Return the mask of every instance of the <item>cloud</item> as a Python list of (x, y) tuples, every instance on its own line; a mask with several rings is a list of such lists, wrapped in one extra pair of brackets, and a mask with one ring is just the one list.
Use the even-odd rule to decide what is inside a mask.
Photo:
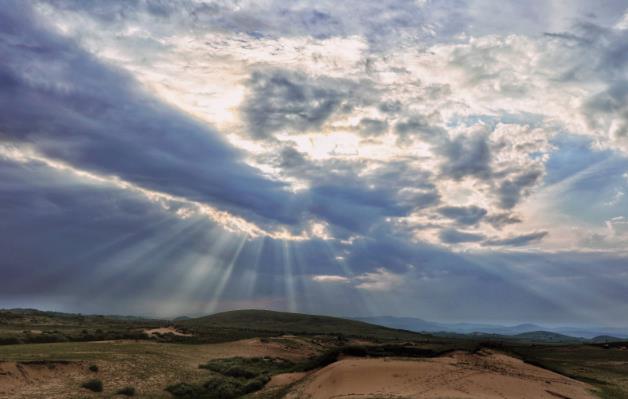
[(391, 272), (385, 268), (381, 267), (372, 272), (365, 273), (355, 278), (359, 282), (356, 286), (356, 288), (369, 291), (387, 291), (401, 284), (403, 280), (401, 276)]
[(300, 133), (319, 128), (341, 105), (343, 100), (343, 95), (328, 84), (311, 81), (303, 74), (279, 70), (272, 71), (260, 71), (254, 72), (248, 84), (252, 93), (242, 108), (251, 133), (254, 138), (267, 138), (275, 132), (286, 129)]
[(499, 202), (500, 207), (504, 209), (510, 209), (517, 205), (522, 197), (527, 193), (529, 189), (537, 183), (542, 176), (542, 171), (538, 170), (532, 170), (517, 175), (513, 178), (505, 180), (501, 183), (498, 190)]
[(506, 213), (496, 213), (498, 214), (493, 214), (486, 217), (485, 221), (492, 225), (496, 228), (501, 228), (508, 225), (522, 223), (523, 221), (517, 216)]
[(383, 120), (368, 118), (362, 118), (359, 123), (358, 128), (361, 135), (367, 137), (371, 136), (375, 136), (383, 134), (388, 130), (388, 125), (387, 121)]
[(453, 220), (457, 223), (463, 225), (475, 225), (479, 222), (485, 217), (487, 213), (486, 209), (475, 206), (462, 207), (446, 206), (446, 207), (437, 208), (437, 212), (443, 216)]
[(535, 243), (540, 241), (548, 235), (548, 231), (540, 231), (526, 234), (513, 236), (508, 238), (500, 239), (494, 239), (485, 241), (482, 245), (489, 246), (509, 246), (518, 247), (528, 245), (532, 243)]
[(588, 99), (583, 105), (583, 112), (587, 117), (590, 127), (594, 129), (602, 129), (608, 132), (611, 138), (616, 141), (624, 144), (628, 143), (628, 80), (613, 82), (608, 89), (596, 94)]
[(324, 283), (346, 283), (350, 281), (349, 278), (343, 276), (335, 275), (316, 275), (312, 277), (313, 282), (314, 281)]
[(371, 189), (363, 185), (349, 183), (345, 185), (336, 184), (332, 185), (320, 185), (310, 188), (311, 207), (310, 211), (315, 215), (351, 231), (364, 232), (383, 218), (395, 216), (405, 216), (410, 212), (411, 207), (398, 204), (390, 192), (382, 188), (376, 189)]
[(438, 148), (438, 152), (447, 158), (442, 167), (442, 173), (456, 180), (459, 180), (467, 176), (472, 176), (487, 180), (491, 174), (491, 169), (490, 165), (491, 159), (491, 152), (485, 135), (481, 133), (477, 133), (471, 136), (459, 136)]
[(442, 1), (386, 0), (376, 2), (298, 1), (235, 2), (174, 0), (169, 2), (52, 0), (25, 2), (7, 0), (0, 14), (0, 216), (2, 266), (0, 303), (16, 303), (20, 295), (35, 303), (67, 309), (87, 306), (109, 312), (201, 313), (259, 302), (271, 308), (351, 315), (394, 312), (429, 317), (562, 320), (585, 319), (592, 313), (612, 322), (625, 313), (625, 196), (613, 198), (614, 192), (624, 192), (626, 167), (626, 67), (625, 4), (617, 0), (594, 5), (578, 0), (575, 5), (508, 3)]
[(406, 119), (397, 122), (395, 126), (395, 132), (398, 137), (398, 142), (402, 144), (409, 144), (414, 138), (419, 139), (431, 144), (438, 145), (444, 140), (446, 140), (446, 131), (439, 127), (432, 125), (425, 116), (419, 115), (414, 115)]
[(483, 241), (486, 237), (482, 234), (476, 233), (472, 233), (461, 231), (454, 229), (444, 229), (439, 233), (439, 237), (442, 242), (449, 244), (456, 244), (463, 243), (476, 242)]
[(307, 164), (305, 156), (293, 147), (289, 146), (286, 146), (281, 149), (279, 156), (280, 156), (280, 162), (279, 166), (285, 169), (289, 169), (298, 168), (303, 166)]

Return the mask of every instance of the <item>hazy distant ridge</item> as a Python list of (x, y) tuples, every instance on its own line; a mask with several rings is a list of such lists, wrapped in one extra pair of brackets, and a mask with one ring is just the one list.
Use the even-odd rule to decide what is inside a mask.
[(598, 337), (607, 337), (609, 341), (615, 338), (628, 338), (628, 331), (623, 329), (602, 327), (596, 328), (572, 327), (564, 327), (552, 328), (535, 324), (528, 323), (509, 326), (491, 324), (471, 323), (441, 323), (433, 322), (418, 318), (406, 317), (382, 316), (374, 317), (360, 317), (354, 319), (374, 324), (395, 328), (421, 332), (445, 332), (463, 334), (467, 334), (478, 333), (514, 336), (531, 333), (544, 332), (558, 334), (571, 337), (579, 338), (592, 339)]

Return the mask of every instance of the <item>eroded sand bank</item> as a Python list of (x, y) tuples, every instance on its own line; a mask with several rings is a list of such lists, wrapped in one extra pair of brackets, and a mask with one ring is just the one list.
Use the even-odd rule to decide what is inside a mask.
[(294, 388), (287, 398), (331, 399), (380, 397), (393, 398), (472, 398), (476, 399), (511, 398), (528, 398), (532, 399), (549, 398), (592, 399), (596, 397), (591, 393), (592, 387), (586, 384), (525, 363), (517, 359), (501, 354), (489, 351), (476, 354), (456, 352), (446, 356), (430, 359), (389, 359), (347, 358), (330, 365), (312, 374)]

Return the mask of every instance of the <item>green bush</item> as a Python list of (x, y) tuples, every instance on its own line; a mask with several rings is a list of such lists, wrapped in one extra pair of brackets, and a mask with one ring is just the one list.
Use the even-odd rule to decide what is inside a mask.
[(262, 375), (252, 378), (237, 378), (229, 376), (222, 375), (210, 377), (202, 386), (182, 383), (170, 386), (165, 390), (171, 393), (175, 397), (181, 399), (233, 399), (260, 390), (271, 378), (267, 375)]
[(202, 386), (195, 385), (184, 383), (179, 383), (174, 385), (168, 386), (165, 390), (177, 398), (184, 399), (197, 399), (210, 398), (207, 393)]
[(257, 358), (249, 358), (236, 357), (224, 359), (216, 359), (198, 367), (210, 370), (223, 375), (236, 378), (251, 379), (261, 375), (270, 375), (282, 372), (286, 372), (293, 368), (294, 364), (290, 361), (278, 358), (263, 357)]
[(244, 383), (237, 379), (230, 377), (213, 377), (204, 383), (203, 386), (210, 395), (214, 395), (209, 397), (219, 399), (228, 399), (235, 398), (244, 394)]
[(81, 386), (94, 392), (102, 392), (103, 390), (103, 384), (100, 380), (96, 379), (92, 379), (82, 384)]
[(134, 396), (135, 394), (135, 389), (132, 387), (127, 387), (120, 389), (115, 393), (119, 395), (130, 396)]
[(261, 389), (270, 381), (270, 377), (266, 375), (262, 375), (262, 376), (257, 377), (246, 382), (243, 388), (244, 393), (249, 393), (257, 391)]
[(229, 377), (212, 377), (201, 386), (183, 383), (178, 384), (167, 387), (166, 390), (175, 397), (181, 399), (233, 399), (245, 394), (244, 385), (242, 381)]

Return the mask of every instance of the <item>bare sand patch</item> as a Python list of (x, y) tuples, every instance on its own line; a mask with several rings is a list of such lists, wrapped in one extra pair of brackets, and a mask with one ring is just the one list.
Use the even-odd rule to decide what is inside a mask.
[(192, 336), (192, 334), (185, 333), (178, 330), (174, 327), (172, 326), (168, 326), (170, 327), (164, 327), (149, 329), (145, 329), (144, 331), (147, 335), (151, 336), (159, 334), (172, 334), (178, 336)]
[(266, 385), (265, 388), (273, 388), (288, 385), (298, 381), (305, 377), (308, 374), (304, 372), (295, 372), (291, 373), (286, 373), (274, 375), (271, 379)]
[(425, 398), (487, 399), (500, 398), (529, 399), (549, 398), (592, 399), (596, 397), (591, 393), (592, 387), (586, 384), (552, 372), (525, 363), (518, 359), (490, 351), (475, 354), (456, 352), (442, 357), (429, 359), (355, 358), (346, 358), (330, 365), (312, 374), (296, 387), (286, 398), (331, 399), (382, 397), (391, 398)]

